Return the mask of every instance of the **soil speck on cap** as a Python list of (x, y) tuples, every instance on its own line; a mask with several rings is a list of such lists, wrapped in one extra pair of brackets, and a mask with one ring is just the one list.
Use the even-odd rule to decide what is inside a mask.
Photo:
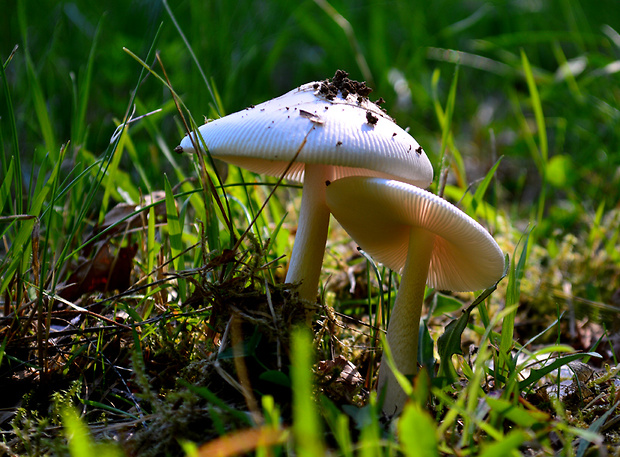
[(374, 116), (370, 111), (367, 111), (366, 114), (366, 119), (368, 123), (368, 124), (373, 125), (373, 126), (377, 124), (378, 120), (378, 117)]
[(416, 154), (417, 152), (420, 156), (422, 154), (423, 150), (421, 146), (418, 146), (418, 148), (416, 148)]
[[(320, 84), (319, 93), (325, 96), (328, 100), (332, 100), (337, 97), (339, 91), (341, 91), (342, 97), (346, 99), (349, 94), (358, 95), (358, 103), (367, 98), (372, 91), (372, 88), (368, 87), (365, 82), (359, 82), (348, 78), (348, 73), (342, 70), (337, 70), (332, 80), (327, 79)], [(316, 88), (316, 84), (312, 87)]]
[(380, 106), (381, 104), (385, 103), (385, 99), (384, 101), (383, 97), (381, 97), (374, 103)]
[(343, 144), (342, 141), (338, 141), (336, 145), (337, 147), (342, 145)]

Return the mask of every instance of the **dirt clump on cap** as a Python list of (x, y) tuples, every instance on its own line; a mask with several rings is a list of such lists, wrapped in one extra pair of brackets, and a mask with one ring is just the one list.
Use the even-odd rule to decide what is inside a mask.
[(329, 100), (332, 100), (338, 96), (338, 92), (340, 91), (344, 100), (351, 94), (358, 96), (358, 103), (368, 98), (368, 95), (372, 92), (372, 88), (368, 87), (365, 82), (360, 82), (350, 79), (347, 72), (342, 70), (337, 70), (332, 80), (327, 79), (321, 83), (317, 83), (315, 87), (319, 92)]

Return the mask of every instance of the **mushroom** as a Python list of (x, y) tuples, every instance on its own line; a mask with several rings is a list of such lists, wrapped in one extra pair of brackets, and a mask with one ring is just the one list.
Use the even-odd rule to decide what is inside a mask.
[(426, 187), (432, 182), (433, 171), (429, 160), (414, 138), (401, 128), (381, 108), (368, 100), (369, 88), (363, 83), (350, 80), (345, 72), (339, 70), (332, 81), (312, 82), (301, 86), (277, 98), (207, 123), (183, 139), (175, 151), (195, 152), (195, 147), (207, 149), (212, 156), (258, 173), (279, 176), (304, 183), (298, 228), (286, 278), (287, 283), (301, 283), (298, 290), (300, 299), (315, 301), (329, 224), (329, 211), (325, 203), (325, 181), (353, 175), (373, 176), (398, 179), (414, 185)]
[[(401, 274), (400, 286), (388, 324), (387, 341), (397, 369), (405, 375), (415, 375), (417, 371), (417, 360), (419, 325), (426, 284), (439, 290), (473, 291), (490, 287), (501, 278), (505, 262), (503, 253), (492, 237), (482, 226), (452, 204), (429, 192), (406, 183), (378, 178), (348, 177), (330, 183), (326, 190), (327, 205), (334, 216), (359, 246), (376, 260)], [(383, 412), (389, 415), (399, 413), (407, 398), (386, 362), (382, 359), (378, 380), (378, 391), (385, 389)]]

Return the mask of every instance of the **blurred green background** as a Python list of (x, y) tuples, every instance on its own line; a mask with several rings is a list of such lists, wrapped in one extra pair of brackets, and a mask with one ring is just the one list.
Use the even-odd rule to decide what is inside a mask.
[[(424, 146), (438, 171), (442, 135), (435, 102), (444, 107), (457, 62), (461, 62), (451, 130), (468, 175), (459, 177), (461, 187), (483, 176), (500, 154), (506, 156), (498, 172), (502, 185), (497, 195), (517, 218), (528, 218), (544, 181), (548, 188), (546, 214), (554, 212), (560, 227), (572, 227), (583, 211), (594, 211), (603, 202), (608, 209), (617, 205), (620, 186), (619, 116), (620, 10), (616, 1), (580, 2), (575, 0), (451, 1), (331, 1), (226, 1), (171, 1), (169, 7), (227, 113), (277, 96), (304, 82), (331, 77), (338, 68), (347, 70), (354, 79), (365, 80), (376, 89), (370, 98), (384, 97), (386, 110)], [(183, 134), (169, 91), (151, 75), (138, 84), (139, 64), (122, 50), (124, 46), (145, 60), (150, 46), (157, 49), (172, 84), (197, 121), (217, 113), (206, 83), (161, 0), (94, 2), (7, 0), (0, 18), (0, 55), (5, 63), (15, 45), (19, 46), (6, 71), (14, 107), (23, 169), (36, 171), (36, 164), (45, 153), (70, 139), (74, 147), (82, 146), (96, 158), (104, 152), (119, 120), (124, 117), (133, 90), (138, 87), (136, 116), (163, 107), (164, 111), (132, 126), (132, 137), (138, 154), (150, 164), (145, 170), (154, 187), (162, 188), (162, 174), (173, 166), (162, 158), (161, 147), (175, 148)], [(547, 162), (540, 164), (541, 142), (523, 69), (522, 50), (531, 64), (541, 100), (548, 141)], [(52, 127), (46, 138), (34, 106), (37, 95), (26, 67), (30, 58)], [(11, 149), (3, 93), (1, 129), (6, 152)], [(140, 178), (126, 155), (120, 165), (140, 187)], [(92, 81), (84, 91), (85, 72), (91, 50), (93, 54)], [(76, 116), (83, 97), (87, 97), (83, 134)], [(149, 125), (156, 125), (162, 136), (159, 145), (155, 140)], [(81, 152), (75, 149), (71, 159), (79, 161)], [(433, 73), (440, 78), (433, 89)], [(180, 166), (189, 167), (188, 161), (178, 160)]]

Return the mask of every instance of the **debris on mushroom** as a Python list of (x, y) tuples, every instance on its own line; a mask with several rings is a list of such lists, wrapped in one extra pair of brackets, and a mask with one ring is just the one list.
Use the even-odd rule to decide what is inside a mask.
[(373, 125), (373, 126), (377, 124), (378, 120), (378, 117), (374, 115), (373, 114), (372, 112), (368, 111), (366, 114), (366, 119), (368, 123), (368, 124)]
[(307, 111), (299, 109), (299, 114), (304, 118), (308, 119), (317, 124), (323, 124), (324, 122), (320, 116), (316, 114), (311, 113)]

